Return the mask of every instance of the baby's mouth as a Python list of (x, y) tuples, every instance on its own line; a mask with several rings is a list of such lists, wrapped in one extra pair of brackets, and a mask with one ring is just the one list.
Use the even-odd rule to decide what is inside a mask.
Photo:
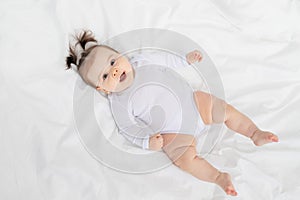
[(124, 81), (126, 79), (126, 75), (125, 71), (121, 74), (120, 78), (120, 82)]

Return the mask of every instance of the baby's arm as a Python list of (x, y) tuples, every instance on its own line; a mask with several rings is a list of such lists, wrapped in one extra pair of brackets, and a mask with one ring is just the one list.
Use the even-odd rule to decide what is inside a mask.
[(168, 67), (175, 69), (190, 67), (190, 63), (191, 64), (195, 62), (200, 62), (202, 58), (202, 54), (197, 50), (195, 50), (185, 55), (185, 57), (171, 53), (172, 52), (163, 52), (165, 51), (159, 52), (145, 53), (143, 54), (143, 58), (147, 60), (147, 63), (154, 64), (156, 64)]
[(133, 144), (134, 144), (143, 149), (149, 149), (149, 136), (147, 137), (139, 137), (130, 135), (125, 132), (121, 131), (120, 130), (120, 135), (121, 133), (123, 137), (124, 136), (127, 140)]
[(149, 149), (149, 136), (156, 133), (150, 128), (151, 127), (145, 125), (143, 121), (138, 119), (137, 117), (128, 115), (128, 108), (126, 107), (117, 99), (113, 101), (111, 96), (110, 95), (109, 99), (111, 103), (112, 114), (114, 118), (116, 124), (118, 128), (118, 133), (120, 134), (127, 140), (133, 144), (143, 149)]
[(122, 125), (119, 123), (117, 123), (119, 128), (119, 133), (124, 136), (127, 140), (143, 149), (158, 150), (162, 147), (163, 141), (162, 142), (162, 137), (159, 133), (155, 133), (151, 128), (150, 126), (146, 125), (143, 121), (138, 118), (135, 117), (134, 122), (131, 120), (126, 120), (122, 121)]
[(163, 137), (158, 133), (149, 137), (150, 136), (142, 138), (141, 138), (130, 135), (125, 132), (121, 132), (122, 135), (130, 142), (142, 148), (143, 149), (149, 149), (155, 151), (159, 151), (163, 146)]

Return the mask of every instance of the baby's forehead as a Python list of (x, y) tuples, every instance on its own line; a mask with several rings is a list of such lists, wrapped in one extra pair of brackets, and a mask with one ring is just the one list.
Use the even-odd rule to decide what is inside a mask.
[(85, 59), (85, 63), (84, 64), (88, 66), (92, 66), (95, 62), (96, 63), (100, 65), (100, 64), (104, 64), (107, 60), (107, 58), (114, 52), (109, 49), (101, 46), (98, 46), (94, 48)]

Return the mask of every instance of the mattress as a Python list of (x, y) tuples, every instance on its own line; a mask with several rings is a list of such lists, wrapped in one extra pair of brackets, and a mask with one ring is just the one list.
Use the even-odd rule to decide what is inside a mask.
[[(298, 122), (300, 115), (300, 25), (300, 2), (291, 0), (271, 1), (245, 0), (241, 1), (191, 0), (157, 0), (151, 1), (139, 0), (89, 0), (85, 1), (71, 0), (16, 1), (2, 0), (0, 4), (0, 86), (1, 90), (0, 101), (1, 110), (0, 119), (0, 199), (20, 200), (48, 199), (63, 200), (68, 199), (88, 200), (103, 199), (112, 200), (143, 199), (192, 200), (196, 199), (287, 200), (298, 199), (300, 194), (300, 158), (300, 126)], [(261, 129), (271, 131), (279, 135), (279, 143), (256, 147), (247, 139), (221, 125), (214, 125), (202, 138), (198, 138), (197, 148), (199, 155), (204, 157), (217, 168), (231, 174), (233, 183), (238, 193), (238, 197), (228, 197), (218, 186), (197, 179), (171, 164), (150, 172), (134, 173), (121, 171), (103, 163), (96, 152), (102, 140), (96, 140), (93, 135), (86, 142), (77, 125), (84, 121), (85, 109), (77, 119), (74, 94), (78, 86), (84, 87), (76, 72), (65, 69), (65, 59), (71, 35), (84, 28), (92, 30), (101, 44), (117, 36), (142, 29), (171, 31), (184, 37), (198, 45), (210, 61), (221, 84), (221, 88), (217, 94), (253, 120)], [(148, 152), (134, 147), (118, 134), (107, 103), (103, 96), (92, 94), (93, 99), (94, 117), (100, 128), (104, 139), (123, 151), (138, 154), (143, 154)], [(182, 70), (182, 74), (193, 87), (205, 90), (205, 83), (202, 78), (212, 80), (205, 76), (201, 78), (192, 70)], [(175, 44), (179, 53), (184, 54), (188, 49), (184, 43), (177, 42), (172, 38), (163, 45)], [(77, 100), (81, 101), (86, 95), (82, 93)], [(88, 134), (101, 134), (98, 132), (89, 132)], [(83, 92), (91, 92), (90, 87)]]

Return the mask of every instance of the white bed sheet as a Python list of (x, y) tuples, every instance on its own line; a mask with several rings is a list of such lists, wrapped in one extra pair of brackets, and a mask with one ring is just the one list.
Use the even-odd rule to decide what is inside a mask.
[[(187, 199), (237, 199), (250, 200), (254, 199), (273, 200), (298, 199), (300, 195), (300, 161), (299, 157), (300, 149), (300, 62), (300, 2), (289, 0), (272, 1), (246, 0), (239, 1), (195, 0), (162, 0), (158, 1), (132, 0), (125, 1), (95, 0), (52, 0), (36, 1), (32, 0), (20, 1), (2, 0), (0, 4), (0, 103), (1, 107), (0, 124), (0, 200), (66, 199), (81, 200), (109, 199), (107, 200), (162, 199), (178, 200)], [(100, 42), (123, 32), (145, 27), (168, 29), (184, 34), (202, 46), (214, 61), (222, 79), (227, 101), (249, 116), (262, 128), (278, 133), (280, 143), (257, 148), (247, 139), (227, 130), (225, 135), (207, 158), (215, 166), (230, 173), (239, 195), (235, 197), (227, 197), (220, 188), (212, 184), (202, 182), (173, 166), (150, 174), (134, 175), (117, 172), (101, 165), (85, 150), (78, 137), (73, 119), (73, 88), (77, 78), (73, 71), (64, 71), (64, 60), (67, 53), (68, 39), (75, 29), (86, 28), (93, 29)]]

